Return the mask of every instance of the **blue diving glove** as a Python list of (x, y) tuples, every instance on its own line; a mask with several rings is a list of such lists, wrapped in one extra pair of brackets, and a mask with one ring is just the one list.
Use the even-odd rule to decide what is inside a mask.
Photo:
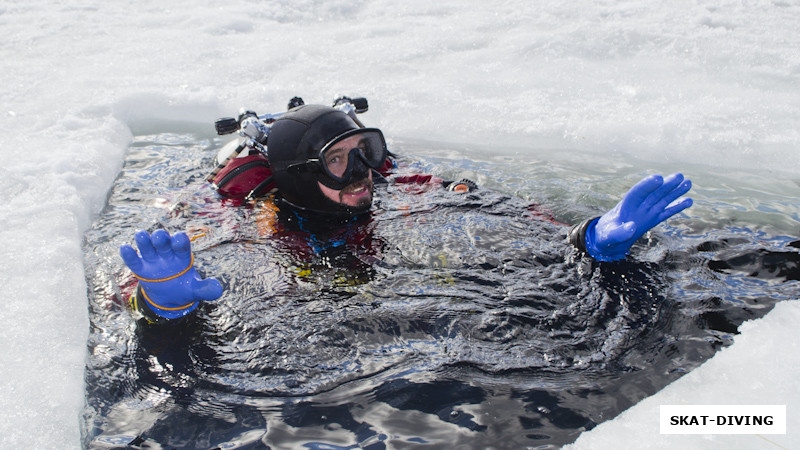
[(144, 231), (138, 231), (134, 237), (141, 256), (129, 245), (121, 245), (120, 254), (124, 262), (139, 280), (145, 300), (152, 311), (163, 318), (174, 319), (184, 316), (195, 309), (200, 301), (204, 300), (208, 301), (218, 299), (222, 294), (223, 288), (215, 278), (202, 279), (195, 269), (190, 241), (185, 233), (177, 233), (171, 237), (165, 230), (157, 230), (150, 235)]
[(591, 256), (600, 261), (610, 261), (623, 259), (634, 242), (646, 232), (668, 218), (682, 211), (692, 205), (692, 200), (688, 198), (675, 204), (671, 204), (691, 189), (691, 180), (684, 180), (683, 174), (677, 173), (664, 179), (659, 175), (648, 176), (634, 186), (616, 206), (589, 226), (585, 236), (586, 249)]

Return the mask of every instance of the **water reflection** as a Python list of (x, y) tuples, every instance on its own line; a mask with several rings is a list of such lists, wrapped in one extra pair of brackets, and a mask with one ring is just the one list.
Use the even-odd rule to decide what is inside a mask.
[[(412, 194), (381, 185), (373, 215), (324, 227), (268, 201), (236, 206), (220, 201), (207, 187), (172, 187), (204, 175), (195, 161), (209, 155), (209, 143), (189, 144), (185, 160), (149, 151), (146, 143), (134, 148), (110, 196), (106, 210), (86, 236), (86, 261), (91, 323), (84, 436), (87, 447), (290, 448), (409, 448), (417, 446), (514, 448), (559, 446), (573, 441), (582, 432), (609, 419), (705, 361), (732, 338), (741, 322), (765, 314), (778, 300), (797, 297), (797, 244), (783, 238), (770, 239), (747, 229), (702, 231), (668, 227), (634, 248), (635, 258), (613, 264), (597, 264), (580, 257), (566, 241), (566, 226), (537, 219), (524, 200), (488, 190), (463, 198), (438, 192)], [(134, 321), (124, 309), (126, 273), (117, 254), (119, 245), (148, 223), (195, 235), (196, 262), (203, 272), (221, 277), (227, 293), (217, 302), (203, 304), (197, 314), (178, 326), (156, 326)], [(176, 203), (181, 206), (166, 212), (160, 205)]]

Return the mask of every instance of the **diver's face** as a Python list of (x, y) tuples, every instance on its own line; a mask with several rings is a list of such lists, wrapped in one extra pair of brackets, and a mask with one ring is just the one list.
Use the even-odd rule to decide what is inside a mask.
[(335, 190), (323, 185), (322, 183), (317, 182), (322, 193), (328, 198), (336, 202), (347, 206), (356, 207), (363, 207), (368, 206), (372, 203), (373, 189), (372, 171), (369, 171), (367, 177), (350, 184), (341, 190)]
[[(361, 179), (354, 181), (340, 190), (336, 190), (317, 182), (320, 189), (325, 196), (335, 202), (352, 207), (363, 207), (368, 206), (372, 203), (373, 189), (372, 171), (367, 169), (367, 176)], [(324, 154), (325, 161), (329, 168), (337, 175), (341, 175), (347, 165), (347, 160), (350, 149), (357, 148), (364, 144), (361, 143), (362, 137), (358, 135), (354, 135), (337, 143)]]

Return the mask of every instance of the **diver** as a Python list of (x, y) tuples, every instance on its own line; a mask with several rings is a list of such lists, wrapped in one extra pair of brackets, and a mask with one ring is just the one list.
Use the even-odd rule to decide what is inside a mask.
[[(385, 182), (396, 164), (380, 129), (363, 127), (351, 109), (302, 104), (293, 107), (270, 123), (268, 138), (264, 136), (265, 150), (228, 161), (218, 176), (242, 173), (247, 163), (258, 162), (259, 176), (249, 178), (245, 189), (222, 188), (215, 182), (221, 195), (242, 198), (247, 191), (274, 194), (277, 203), (298, 213), (303, 219), (334, 224), (367, 214), (371, 211), (375, 183)], [(134, 235), (138, 251), (129, 245), (122, 245), (119, 251), (124, 262), (138, 280), (138, 286), (130, 301), (131, 307), (153, 322), (168, 322), (184, 317), (196, 309), (201, 301), (217, 300), (223, 293), (223, 286), (215, 278), (204, 278), (195, 270), (190, 239), (184, 232), (171, 235), (163, 230), (157, 230), (150, 234), (140, 230)], [(665, 177), (651, 174), (631, 188), (614, 208), (599, 217), (588, 219), (572, 227), (568, 234), (570, 242), (581, 252), (598, 261), (614, 261), (624, 259), (634, 242), (653, 227), (692, 205), (691, 198), (679, 199), (690, 190), (692, 182), (679, 173)], [(437, 184), (456, 192), (477, 189), (469, 180), (446, 182), (430, 176), (395, 177), (394, 182)]]

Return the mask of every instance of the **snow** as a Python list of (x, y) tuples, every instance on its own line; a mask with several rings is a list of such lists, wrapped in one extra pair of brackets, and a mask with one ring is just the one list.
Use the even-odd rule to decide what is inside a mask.
[[(764, 183), (764, 192), (789, 186), (781, 195), (797, 198), (800, 161), (796, 156), (800, 136), (800, 3), (780, 0), (725, 1), (681, 0), (660, 4), (644, 1), (437, 1), (294, 0), (259, 2), (252, 0), (161, 2), (150, 0), (131, 2), (7, 0), (0, 2), (0, 59), (0, 198), (0, 281), (5, 297), (0, 313), (0, 409), (0, 448), (65, 448), (80, 446), (79, 416), (83, 403), (83, 369), (88, 322), (81, 250), (82, 235), (101, 209), (132, 136), (154, 130), (187, 129), (205, 133), (215, 119), (247, 106), (261, 113), (283, 108), (289, 98), (301, 94), (307, 101), (328, 102), (338, 93), (367, 97), (371, 104), (368, 121), (396, 138), (475, 143), (516, 150), (570, 149), (601, 167), (608, 156), (646, 170), (689, 167), (698, 190), (713, 179), (735, 187), (742, 172)], [(792, 326), (800, 312), (795, 302), (779, 304), (766, 318), (744, 325), (733, 346), (661, 392), (581, 437), (576, 448), (613, 448), (626, 441), (650, 447), (768, 446), (766, 439), (739, 440), (722, 437), (661, 436), (652, 425), (658, 405), (679, 402), (786, 404), (790, 421), (786, 437), (767, 437), (787, 447), (796, 442), (798, 391), (793, 384), (799, 368)], [(562, 150), (551, 156), (570, 161)]]
[[(800, 309), (796, 303), (780, 302), (765, 318), (743, 323), (733, 346), (724, 349), (701, 366), (668, 386), (657, 394), (642, 401), (622, 414), (617, 419), (601, 424), (590, 432), (582, 434), (576, 442), (567, 448), (574, 449), (614, 448), (618, 442), (634, 442), (639, 449), (697, 449), (701, 448), (740, 449), (755, 449), (794, 448), (800, 440), (797, 435), (800, 425), (800, 417), (794, 412), (800, 400), (794, 378), (800, 366), (800, 345), (793, 337), (800, 315)], [(787, 405), (787, 435), (661, 435), (659, 424), (659, 405)]]

